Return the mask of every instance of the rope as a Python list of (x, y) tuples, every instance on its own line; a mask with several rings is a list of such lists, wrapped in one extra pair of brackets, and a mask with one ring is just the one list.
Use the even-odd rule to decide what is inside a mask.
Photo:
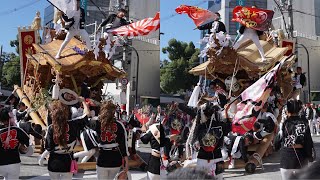
[[(296, 151), (296, 148), (293, 146), (292, 146), (296, 156), (298, 160), (299, 164), (301, 168), (303, 167), (300, 160)], [(287, 133), (289, 135), (288, 129), (287, 129), (286, 125), (284, 125)]]
[(106, 14), (102, 11), (100, 7), (95, 4), (92, 0), (90, 0), (91, 3), (96, 7), (97, 7), (101, 14), (107, 19), (107, 18)]
[(229, 98), (231, 97), (232, 89), (234, 81), (234, 77), (235, 77), (238, 71), (238, 67), (239, 63), (237, 62), (239, 62), (239, 58), (237, 58), (236, 61), (233, 73), (231, 81), (231, 85), (229, 91), (229, 96), (228, 94)]
[(261, 165), (261, 168), (264, 170), (262, 159), (260, 155), (261, 154), (255, 153), (251, 156), (258, 161), (259, 165)]
[(203, 92), (205, 92), (205, 90), (207, 83), (207, 68), (205, 68), (205, 77), (204, 81)]
[(208, 72), (212, 77), (217, 79), (218, 77), (213, 74), (212, 74), (208, 68), (207, 66), (206, 69), (208, 69)]

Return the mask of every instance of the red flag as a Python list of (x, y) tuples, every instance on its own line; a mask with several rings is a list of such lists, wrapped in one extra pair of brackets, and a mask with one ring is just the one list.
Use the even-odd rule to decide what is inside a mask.
[(141, 36), (148, 35), (148, 34), (157, 30), (160, 28), (160, 12), (158, 12), (155, 16), (154, 18), (147, 18), (125, 26), (120, 27), (110, 31), (115, 35), (132, 37), (137, 36)]
[(264, 31), (268, 29), (271, 24), (274, 13), (274, 11), (270, 10), (260, 9), (256, 8), (244, 7), (240, 6), (236, 6), (233, 11), (233, 17), (232, 21), (236, 21), (249, 28), (261, 31)]
[(144, 114), (136, 113), (135, 114), (136, 118), (138, 119), (141, 124), (145, 124), (149, 121), (150, 117)]
[(197, 27), (201, 25), (211, 19), (212, 19), (212, 21), (218, 16), (212, 12), (205, 9), (200, 8), (195, 6), (181, 5), (180, 6), (175, 9), (175, 10), (178, 14), (182, 14), (184, 13), (188, 15), (194, 22)]
[(269, 96), (275, 81), (277, 73), (281, 68), (284, 61), (282, 61), (270, 71), (249, 87), (243, 91), (240, 97), (242, 101), (237, 104), (237, 112), (234, 117), (232, 125), (232, 131), (238, 133), (243, 134), (252, 129), (253, 125), (257, 118), (263, 106), (267, 100)]

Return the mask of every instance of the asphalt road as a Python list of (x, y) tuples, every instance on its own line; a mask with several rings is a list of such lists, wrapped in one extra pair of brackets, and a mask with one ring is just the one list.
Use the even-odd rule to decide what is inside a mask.
[[(276, 152), (273, 152), (273, 154), (265, 158), (263, 158), (263, 163), (264, 169), (262, 170), (261, 168), (257, 168), (254, 174), (250, 174), (246, 173), (244, 168), (240, 169), (231, 169), (233, 170), (226, 169), (223, 176), (225, 180), (281, 180), (280, 167), (280, 151)], [(314, 136), (313, 139), (317, 157), (316, 161), (320, 161), (320, 136)], [(162, 175), (162, 179), (165, 179), (165, 174), (163, 177)]]
[[(249, 179), (256, 180), (270, 180), (268, 179), (277, 180), (281, 180), (280, 169), (280, 154), (281, 153), (277, 152), (272, 154), (272, 155), (268, 157), (263, 159), (264, 170), (258, 168), (254, 174), (247, 174), (244, 169), (229, 170), (227, 169), (225, 170), (224, 177), (226, 180), (251, 180)], [(22, 162), (21, 164), (20, 179), (49, 179), (46, 163), (44, 167), (39, 166), (37, 163), (38, 154), (34, 154), (33, 156), (29, 157), (21, 157)], [(150, 146), (146, 145), (140, 144), (141, 147), (137, 149), (139, 154), (147, 163), (150, 153)], [(95, 179), (96, 176), (95, 171), (91, 170), (91, 171), (80, 172), (74, 179)], [(317, 155), (317, 161), (320, 161), (320, 136), (314, 136), (313, 138), (316, 151)], [(134, 179), (144, 179), (146, 176), (146, 172), (137, 171), (133, 169), (132, 172)]]
[[(276, 180), (281, 180), (280, 167), (280, 152), (275, 152), (277, 153), (274, 153), (268, 157), (263, 159), (263, 162), (264, 170), (258, 168), (254, 174), (247, 174), (244, 169), (230, 170), (226, 169), (224, 176), (226, 180), (251, 180), (249, 179), (256, 180), (271, 180), (269, 179)], [(313, 139), (317, 157), (316, 161), (320, 161), (320, 136), (314, 136)]]
[[(39, 166), (37, 162), (37, 160), (39, 156), (39, 154), (34, 154), (33, 156), (29, 157), (21, 157), (21, 161), (20, 179), (30, 179), (41, 180), (50, 179), (48, 173), (47, 167), (47, 163), (45, 161), (45, 166)], [(141, 143), (139, 148), (137, 150), (138, 153), (147, 163), (149, 158), (151, 150), (150, 145), (145, 145)], [(96, 174), (95, 170), (90, 170), (83, 172), (83, 171), (78, 173), (77, 175), (72, 178), (75, 179), (96, 179)], [(129, 170), (132, 174), (132, 179), (136, 180), (137, 179), (144, 179), (146, 176), (146, 172), (144, 172), (134, 169), (130, 170)], [(0, 175), (0, 179), (4, 179), (1, 177)]]

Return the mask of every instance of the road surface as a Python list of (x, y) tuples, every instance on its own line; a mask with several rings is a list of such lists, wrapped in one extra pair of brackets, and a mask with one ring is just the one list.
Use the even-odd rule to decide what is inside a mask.
[[(45, 161), (45, 166), (43, 167), (39, 166), (37, 162), (37, 160), (39, 156), (38, 154), (34, 154), (33, 156), (29, 157), (21, 157), (21, 161), (20, 179), (41, 180), (48, 180), (50, 179), (47, 168), (47, 164)], [(137, 149), (138, 154), (147, 162), (148, 162), (149, 157), (151, 150), (150, 145), (145, 145), (141, 143), (140, 144), (140, 148)], [(95, 170), (86, 170), (88, 171), (83, 171), (74, 176), (73, 179), (96, 179), (96, 174)], [(132, 175), (132, 180), (137, 180), (146, 179), (146, 172), (145, 172), (138, 170), (129, 170)], [(0, 175), (0, 179), (4, 179), (1, 177)]]

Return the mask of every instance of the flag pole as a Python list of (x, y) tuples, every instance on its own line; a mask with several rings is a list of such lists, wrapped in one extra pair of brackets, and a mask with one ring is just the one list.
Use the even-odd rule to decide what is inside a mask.
[[(63, 12), (62, 10), (61, 10), (56, 6), (49, 0), (47, 0), (49, 3), (60, 11)], [(64, 13), (65, 13), (65, 12), (64, 11)]]

